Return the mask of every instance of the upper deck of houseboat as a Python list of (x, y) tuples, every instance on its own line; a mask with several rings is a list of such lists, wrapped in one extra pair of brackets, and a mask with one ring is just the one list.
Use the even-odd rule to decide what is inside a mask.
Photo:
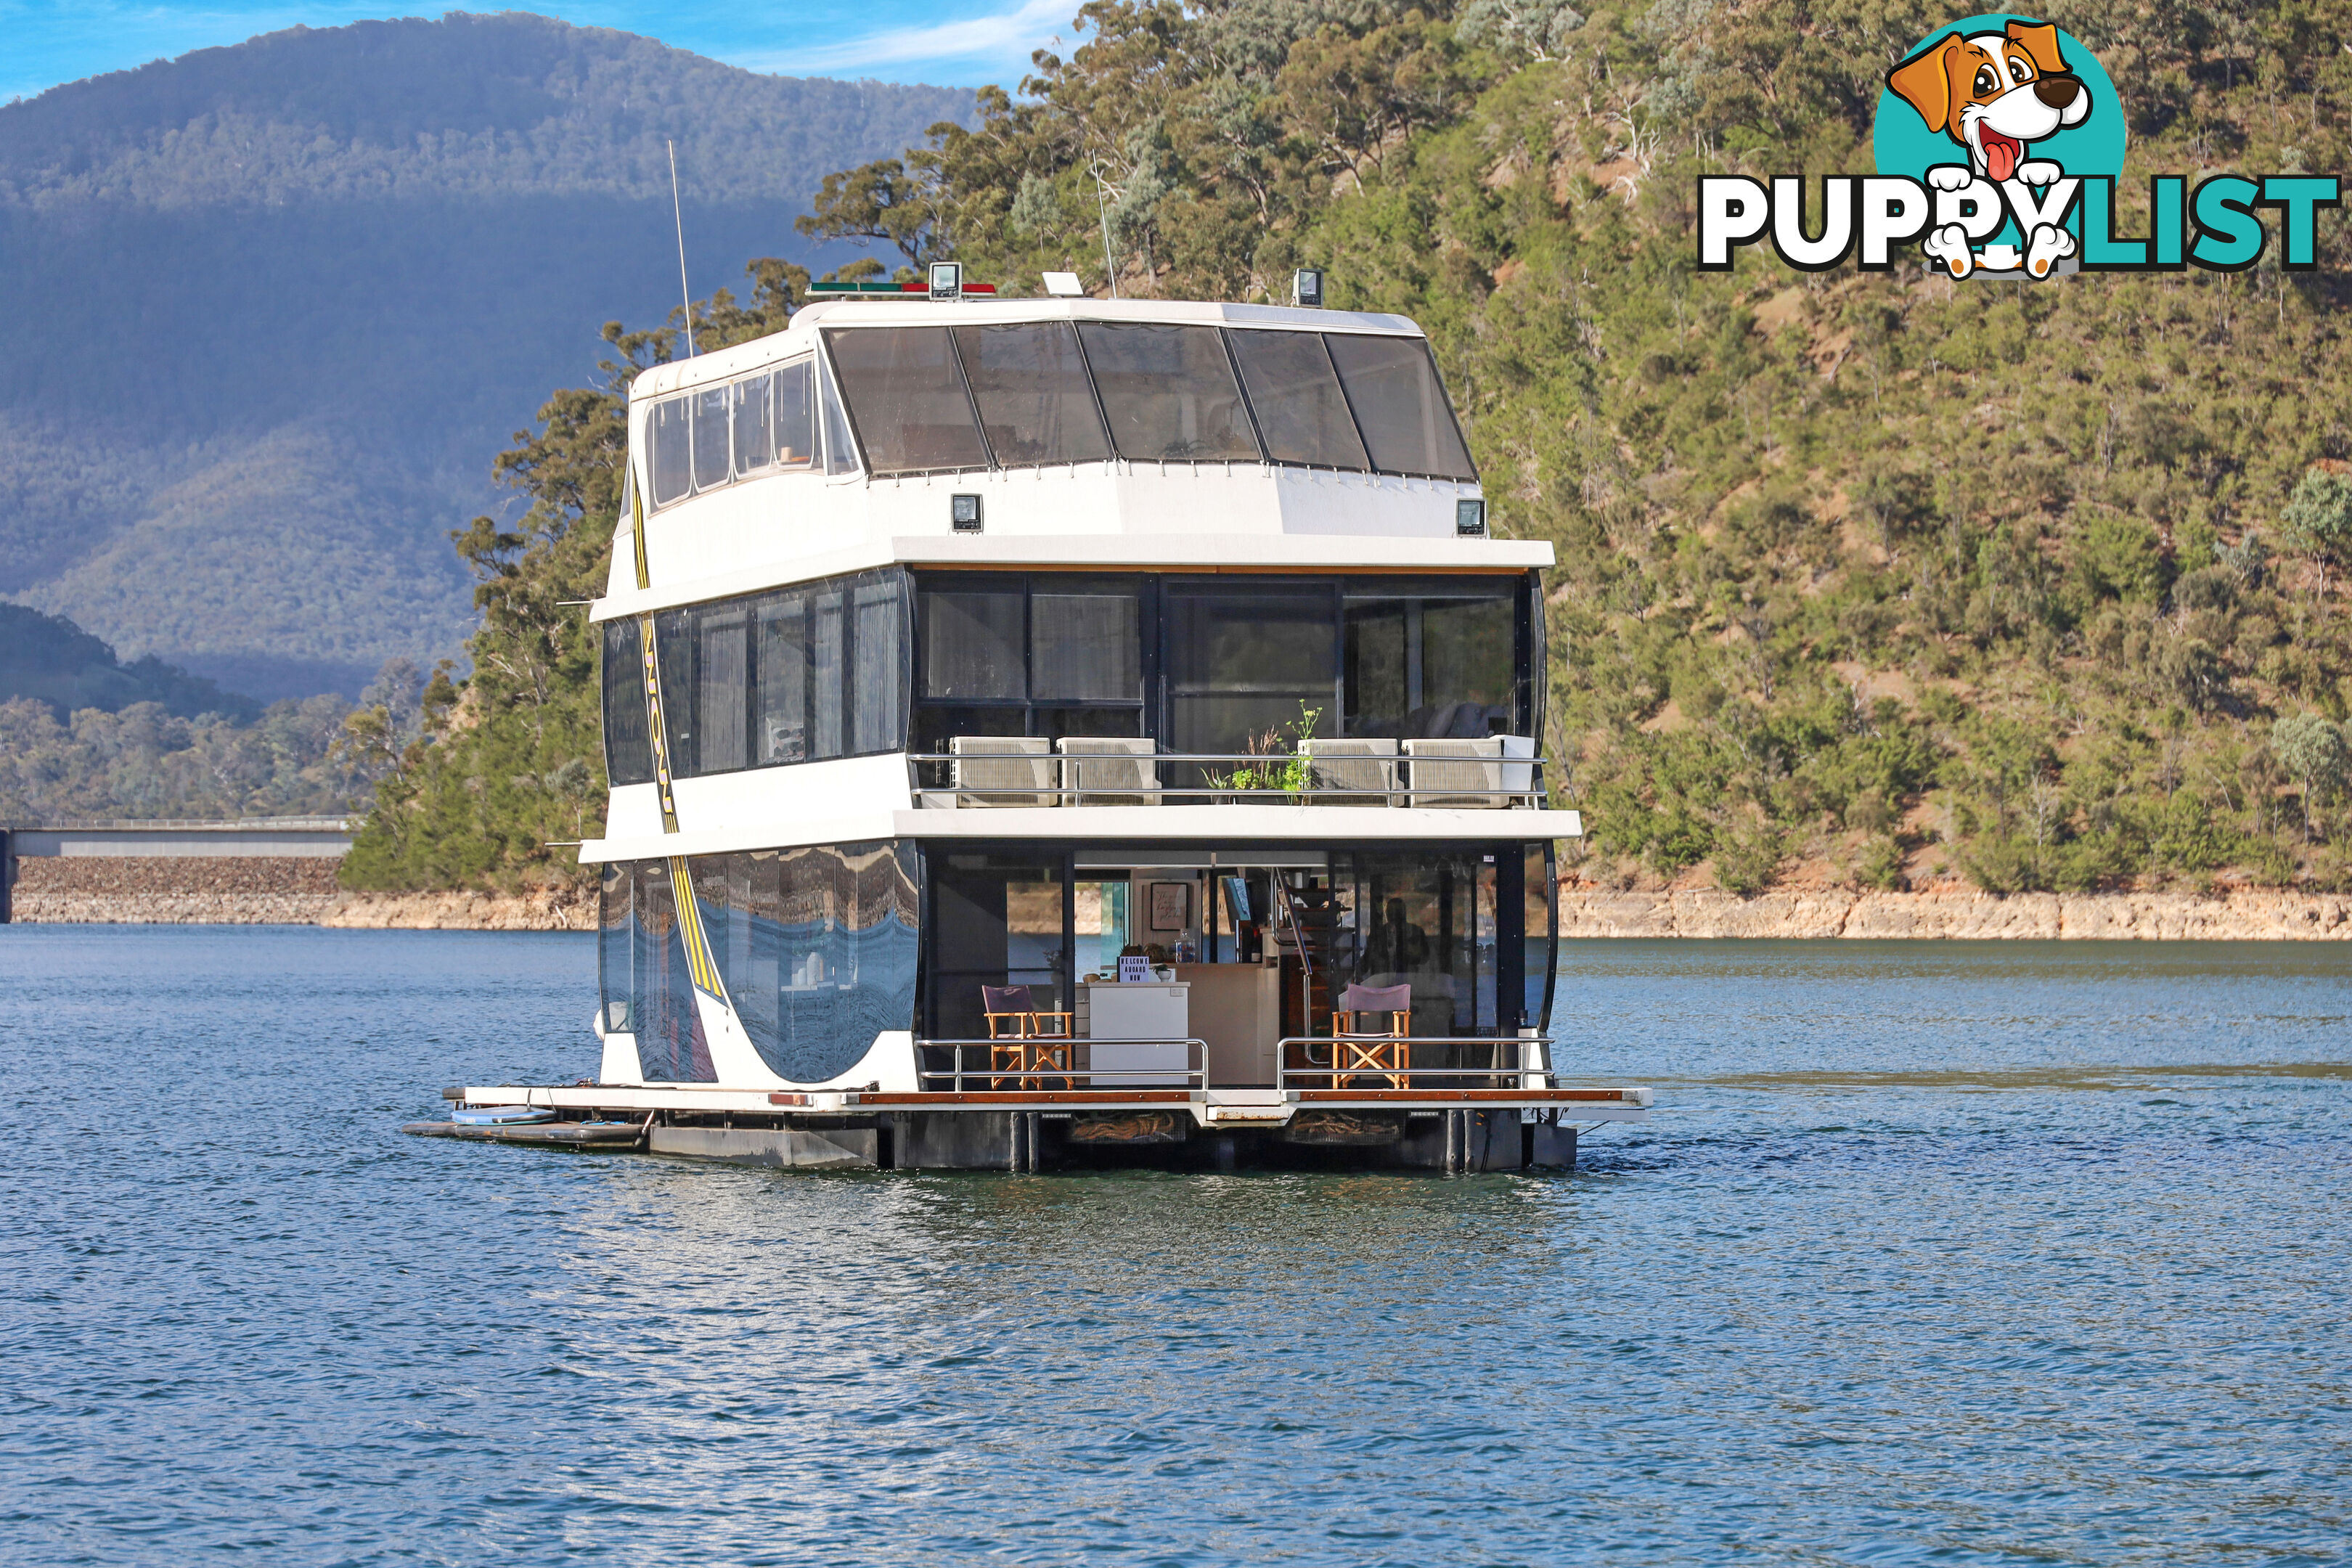
[[(1542, 706), (1542, 542), (1489, 538), (1483, 489), (1420, 329), (1397, 315), (1230, 304), (1144, 301), (889, 299), (806, 306), (782, 333), (646, 371), (632, 387), (630, 494), (607, 595), (597, 605), (609, 669), (663, 668), (665, 735), (650, 737), (627, 700), (606, 710), (615, 752), (607, 839), (587, 847), (589, 858), (720, 849), (792, 821), (790, 843), (886, 837), (1103, 834), (1262, 839), (1330, 833), (1377, 840), (1491, 835), (1494, 807), (1531, 813), (1513, 831), (1554, 837), (1580, 830), (1573, 813), (1545, 813), (1534, 739)], [(1321, 753), (1318, 775), (1262, 785), (1309, 750)], [(1397, 812), (1331, 822), (1318, 805), (1387, 805)], [(1077, 753), (1147, 752), (1154, 763), (1059, 763)]]

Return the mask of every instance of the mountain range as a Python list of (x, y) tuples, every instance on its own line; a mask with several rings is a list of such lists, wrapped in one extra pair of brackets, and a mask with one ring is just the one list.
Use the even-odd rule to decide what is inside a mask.
[(764, 77), (627, 34), (508, 12), (286, 31), (70, 85), (0, 107), (0, 283), (13, 353), (0, 388), (0, 595), (72, 621), (133, 660), (150, 655), (264, 700), (331, 689), (355, 694), (385, 658), (454, 655), (474, 623), (470, 584), (446, 538), (476, 514), (520, 510), (489, 481), (489, 462), (551, 390), (593, 376), (603, 321), (657, 325), (681, 292), (668, 160), (673, 144), (692, 292), (740, 283), (743, 261), (762, 254), (824, 265), (847, 258), (794, 237), (792, 223), (825, 172), (902, 150), (936, 122), (971, 117), (972, 94), (942, 88)]

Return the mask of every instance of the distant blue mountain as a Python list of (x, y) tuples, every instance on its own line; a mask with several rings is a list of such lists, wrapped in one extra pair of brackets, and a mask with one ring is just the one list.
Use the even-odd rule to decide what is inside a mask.
[(0, 109), (0, 299), (7, 301), (12, 366), (0, 384), (0, 594), (70, 617), (132, 657), (151, 653), (268, 700), (333, 688), (354, 694), (386, 657), (452, 653), (472, 622), (470, 589), (447, 545), (447, 531), (509, 501), (488, 484), (488, 463), (551, 390), (593, 375), (604, 321), (658, 324), (679, 295), (667, 143), (676, 142), (693, 290), (736, 284), (755, 255), (830, 264), (791, 231), (823, 174), (914, 144), (935, 121), (971, 117), (971, 95), (946, 89), (761, 77), (630, 35), (509, 13), (293, 30), (65, 87)]
[(47, 616), (22, 605), (0, 603), (0, 702), (26, 698), (47, 703), (61, 721), (81, 709), (96, 709), (112, 712), (140, 702), (160, 702), (169, 712), (186, 719), (210, 713), (249, 721), (260, 710), (260, 704), (151, 656), (124, 664), (110, 647), (65, 618)]

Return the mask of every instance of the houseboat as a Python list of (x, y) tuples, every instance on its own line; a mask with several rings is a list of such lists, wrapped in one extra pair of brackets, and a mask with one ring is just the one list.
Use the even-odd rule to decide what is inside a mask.
[(1403, 317), (1307, 308), (983, 295), (946, 268), (925, 288), (854, 288), (802, 308), (782, 333), (648, 369), (632, 385), (625, 493), (599, 627), (609, 801), (604, 835), (579, 850), (601, 873), (599, 1065), (593, 1084), (451, 1088), (461, 1135), (807, 1166), (1034, 1170), (1142, 1163), (1205, 1169), (1282, 1165), (1488, 1170), (1572, 1165), (1578, 1123), (1645, 1119), (1648, 1090), (1569, 1084), (1554, 1034), (1556, 841), (1580, 833), (1579, 815), (1547, 804), (1543, 543), (1489, 537), (1485, 495), (1421, 330)]

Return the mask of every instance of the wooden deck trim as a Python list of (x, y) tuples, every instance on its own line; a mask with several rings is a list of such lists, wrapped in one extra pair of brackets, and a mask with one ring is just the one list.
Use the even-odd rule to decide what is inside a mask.
[[(980, 1108), (1039, 1105), (1112, 1105), (1191, 1103), (1193, 1092), (1178, 1089), (1155, 1091), (1010, 1090), (952, 1092), (851, 1092), (845, 1095), (845, 1107), (866, 1108), (878, 1106), (972, 1106)], [(775, 1092), (769, 1097), (772, 1105), (804, 1105), (803, 1096)]]
[(1631, 1103), (1619, 1089), (1303, 1089), (1296, 1091), (1300, 1104), (1341, 1102), (1359, 1104), (1458, 1104)]

